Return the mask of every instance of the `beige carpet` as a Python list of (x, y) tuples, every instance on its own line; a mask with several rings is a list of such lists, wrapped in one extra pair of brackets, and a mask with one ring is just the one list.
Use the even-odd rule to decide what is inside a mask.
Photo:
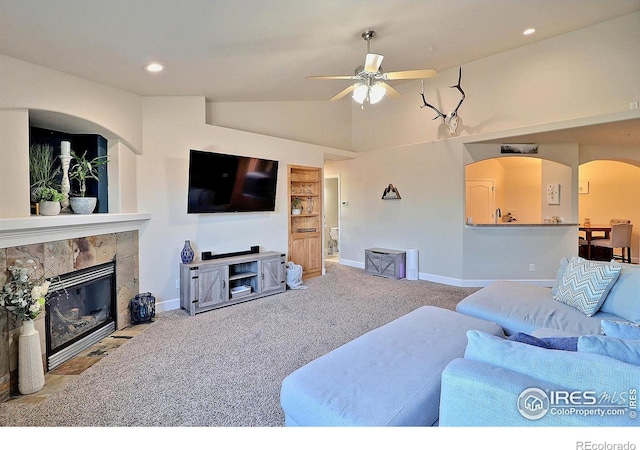
[(296, 290), (192, 316), (181, 310), (158, 314), (153, 325), (77, 376), (57, 393), (38, 404), (0, 404), (0, 423), (5, 426), (243, 426), (260, 427), (282, 426), (285, 419), (279, 403), (280, 384), (283, 378), (300, 366), (372, 329), (382, 325), (423, 305), (432, 305), (450, 309), (476, 289), (453, 287), (424, 281), (390, 280), (365, 274), (361, 269), (327, 263), (327, 275), (305, 281), (306, 290)]

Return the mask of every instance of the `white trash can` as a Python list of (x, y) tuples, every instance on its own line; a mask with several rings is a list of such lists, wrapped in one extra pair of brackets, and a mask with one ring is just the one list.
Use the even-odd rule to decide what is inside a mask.
[(418, 280), (418, 276), (419, 270), (418, 271), (419, 261), (419, 253), (417, 249), (409, 249), (406, 251), (406, 255), (407, 273), (406, 278), (409, 280)]

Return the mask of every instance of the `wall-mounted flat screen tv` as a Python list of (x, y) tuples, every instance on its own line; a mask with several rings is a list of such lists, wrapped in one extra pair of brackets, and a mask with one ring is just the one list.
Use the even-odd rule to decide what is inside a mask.
[(278, 161), (203, 151), (190, 149), (188, 192), (188, 214), (209, 213), (271, 211), (275, 211), (276, 190), (278, 167)]

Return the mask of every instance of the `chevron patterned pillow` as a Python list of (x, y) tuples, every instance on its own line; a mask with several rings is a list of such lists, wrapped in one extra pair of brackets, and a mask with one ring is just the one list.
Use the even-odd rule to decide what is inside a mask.
[(564, 303), (577, 309), (586, 315), (591, 316), (598, 311), (619, 275), (621, 267), (616, 265), (610, 265), (594, 262), (578, 257), (573, 257), (570, 261), (554, 296), (555, 300)]

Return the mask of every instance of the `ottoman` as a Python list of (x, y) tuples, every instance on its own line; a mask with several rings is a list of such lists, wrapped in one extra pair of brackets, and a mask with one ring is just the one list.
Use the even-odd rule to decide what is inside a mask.
[(441, 378), (441, 372), (450, 361), (463, 356), (467, 344), (466, 331), (473, 329), (503, 337), (503, 329), (494, 323), (437, 307), (425, 306), (371, 331), (299, 368), (284, 379), (281, 386), (281, 405), (285, 414), (285, 426), (432, 426), (438, 424)]

